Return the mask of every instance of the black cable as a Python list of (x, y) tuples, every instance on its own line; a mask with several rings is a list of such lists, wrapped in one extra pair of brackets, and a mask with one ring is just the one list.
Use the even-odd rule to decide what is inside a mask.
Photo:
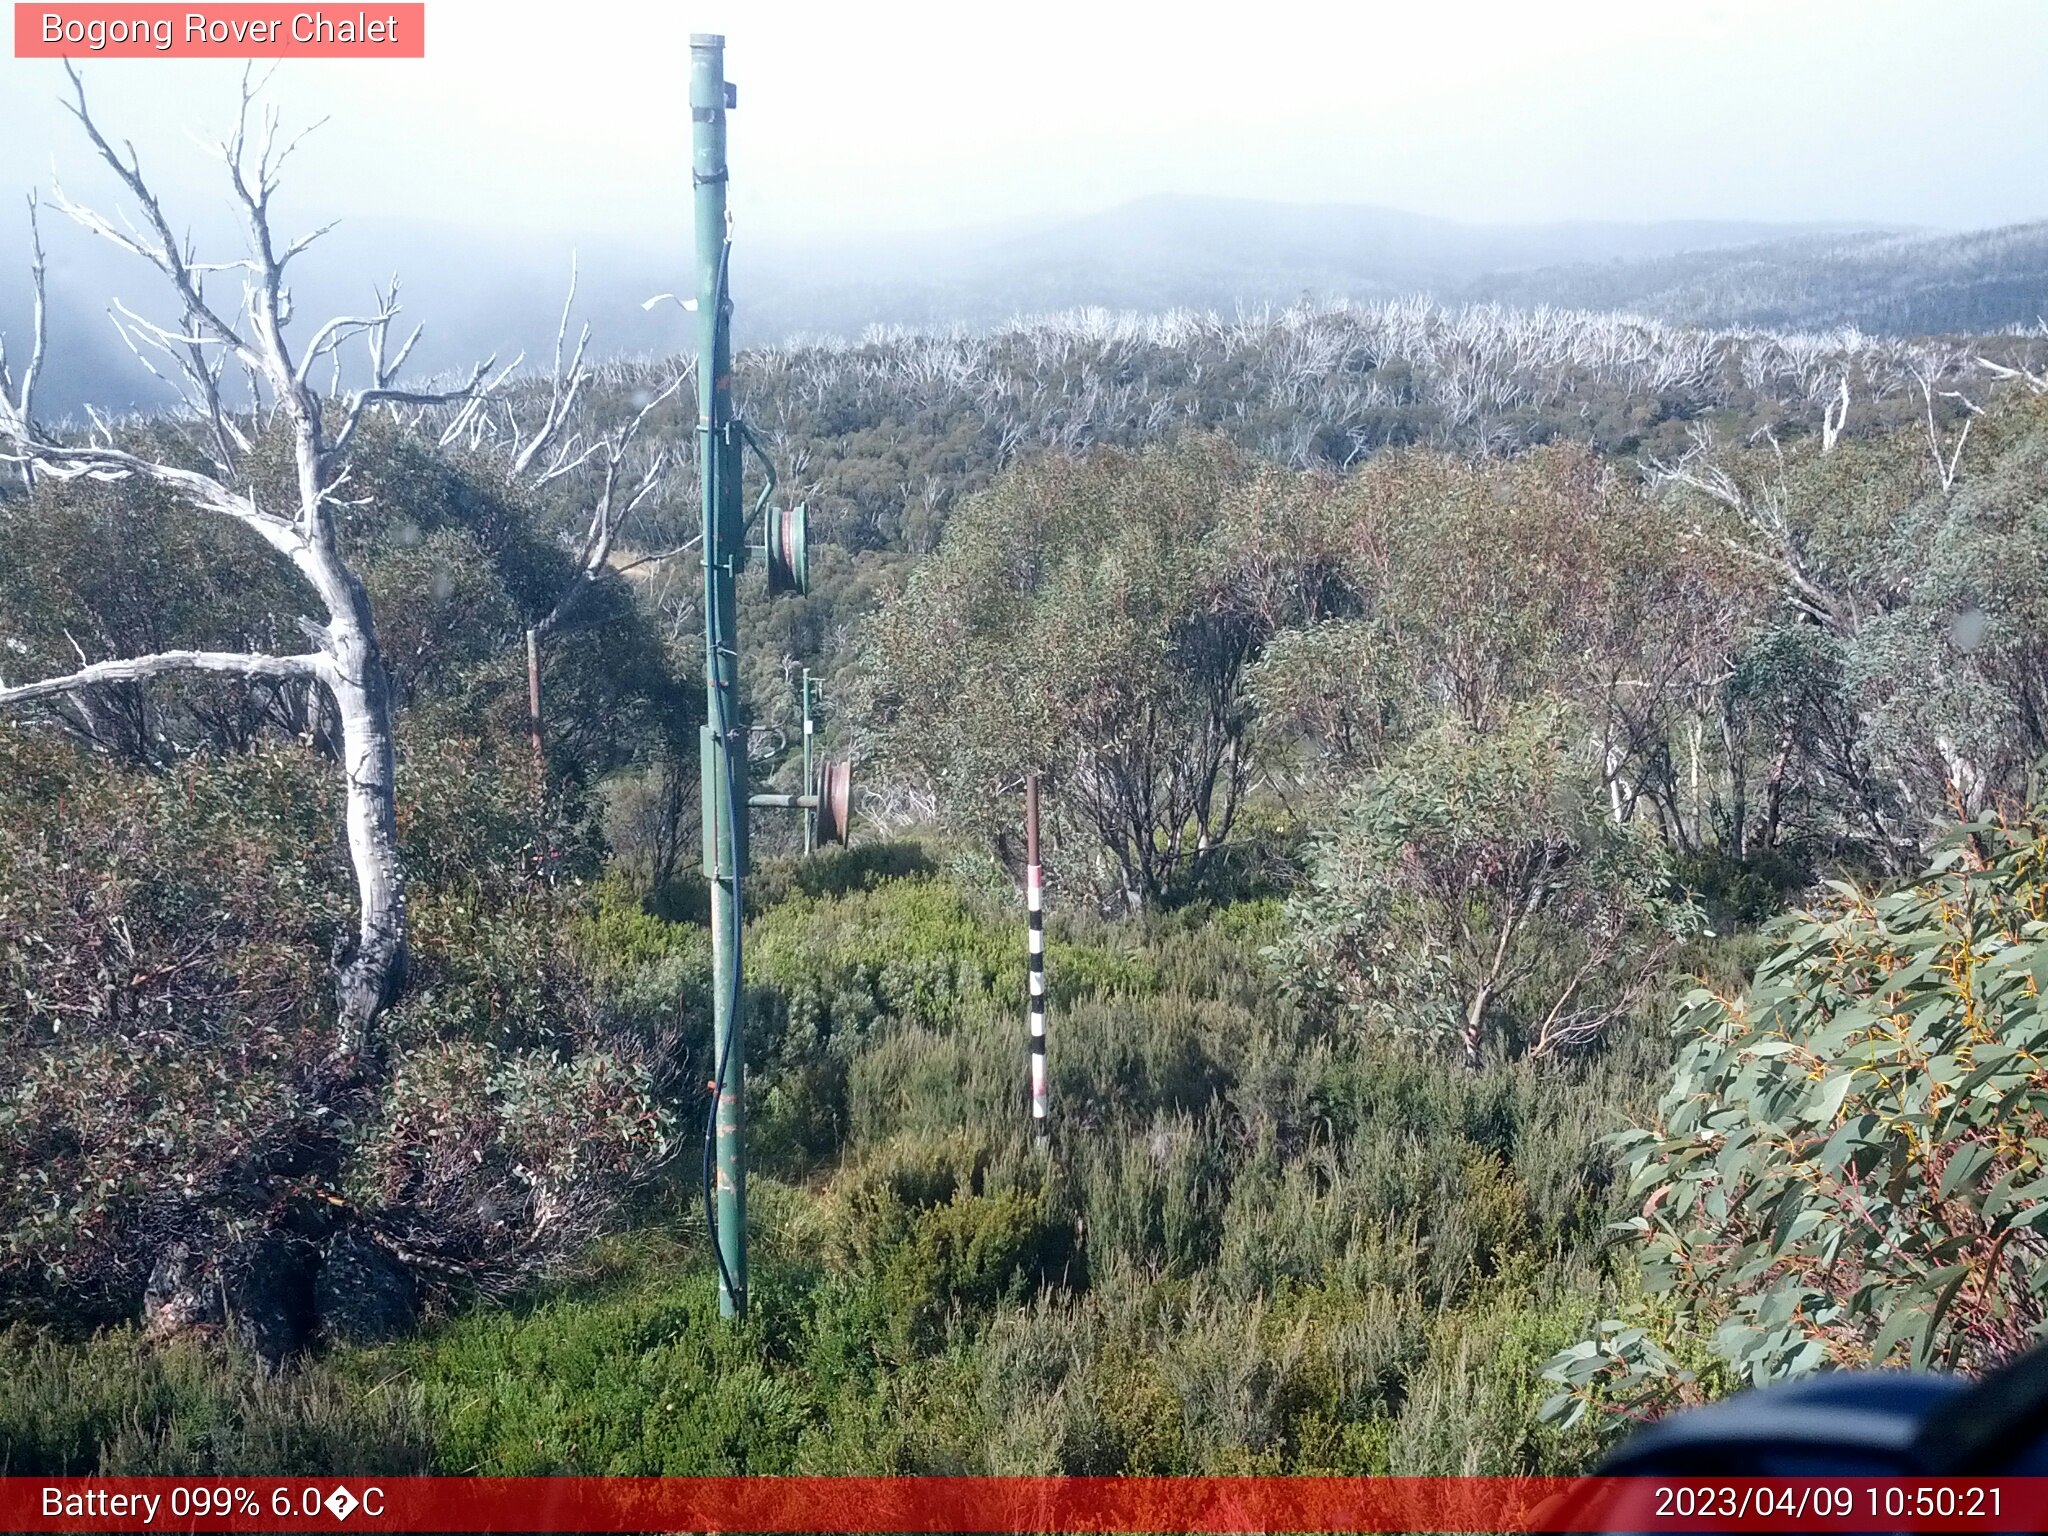
[[(706, 1122), (702, 1177), (705, 1221), (724, 1293), (743, 1309), (745, 1300), (731, 1273), (722, 1250), (716, 1206), (715, 1152), (718, 1118), (738, 1029), (741, 990), (738, 936), (742, 919), (739, 863), (738, 796), (730, 748), (730, 723), (726, 690), (721, 682), (711, 690), (718, 717), (715, 726), (718, 741), (726, 744), (722, 833), (733, 858), (731, 910), (734, 938), (730, 965), (731, 981), (726, 1010), (727, 1034), (718, 1054)], [(731, 244), (729, 235), (722, 245), (712, 300), (714, 321), (722, 321), (728, 282)], [(707, 591), (707, 623), (715, 678), (718, 655), (725, 649), (726, 639), (720, 632), (721, 615), (714, 593)], [(700, 475), (709, 477), (708, 453), (717, 452), (716, 433), (707, 433), (707, 462), (700, 465)], [(718, 880), (717, 832), (713, 832), (714, 881)], [(706, 529), (705, 548), (707, 563), (712, 557), (711, 528)], [(722, 516), (722, 508), (712, 508), (713, 528)]]

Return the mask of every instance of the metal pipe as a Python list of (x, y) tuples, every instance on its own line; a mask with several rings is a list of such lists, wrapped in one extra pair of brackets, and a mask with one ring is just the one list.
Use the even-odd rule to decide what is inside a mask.
[(822, 797), (816, 793), (797, 794), (779, 793), (756, 793), (749, 796), (746, 803), (750, 808), (777, 809), (801, 809), (813, 812), (822, 804)]
[(729, 239), (727, 213), (726, 111), (736, 100), (723, 72), (723, 36), (692, 34), (689, 95), (697, 278), (697, 449), (702, 498), (702, 553), (706, 623), (705, 677), (708, 720), (703, 732), (702, 816), (705, 872), (710, 883), (713, 962), (713, 1111), (714, 1215), (721, 1316), (744, 1316), (747, 1302), (744, 1130), (744, 1057), (741, 976), (740, 883), (745, 865), (746, 819), (741, 797), (745, 759), (739, 683), (735, 578), (744, 538), (740, 499), (740, 441), (733, 425), (730, 372)]

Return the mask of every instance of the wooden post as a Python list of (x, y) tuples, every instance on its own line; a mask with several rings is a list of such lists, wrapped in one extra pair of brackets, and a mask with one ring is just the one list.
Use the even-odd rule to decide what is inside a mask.
[(531, 809), (534, 820), (534, 874), (544, 882), (553, 883), (552, 852), (547, 835), (546, 820), (547, 773), (541, 709), (541, 676), (537, 629), (530, 625), (525, 631), (528, 684), (529, 732), (531, 754)]
[[(801, 676), (802, 699), (802, 733), (803, 792), (808, 796), (820, 793), (820, 786), (814, 780), (814, 746), (815, 724), (812, 708), (813, 682), (809, 669), (805, 668)], [(818, 813), (814, 808), (803, 811), (803, 853), (808, 856), (816, 851)]]
[(1026, 788), (1027, 853), (1026, 882), (1028, 917), (1029, 981), (1029, 1064), (1032, 1124), (1040, 1147), (1047, 1145), (1049, 1136), (1046, 1001), (1039, 822), (1039, 776), (1034, 773), (1028, 777)]
[(528, 626), (525, 633), (528, 688), (530, 743), (536, 765), (544, 765), (544, 746), (542, 730), (541, 697), (541, 681), (537, 629)]

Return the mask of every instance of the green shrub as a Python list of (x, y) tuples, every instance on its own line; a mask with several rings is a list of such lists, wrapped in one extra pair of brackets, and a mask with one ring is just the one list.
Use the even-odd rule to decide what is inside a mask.
[(1513, 1476), (1580, 1471), (1597, 1449), (1588, 1433), (1560, 1439), (1542, 1432), (1538, 1414), (1546, 1389), (1538, 1377), (1543, 1364), (1581, 1322), (1579, 1307), (1567, 1288), (1552, 1286), (1533, 1308), (1523, 1279), (1522, 1295), (1506, 1289), (1472, 1311), (1443, 1318), (1435, 1327), (1426, 1363), (1410, 1376), (1388, 1447), (1388, 1472), (1398, 1476)]
[(1220, 1127), (1212, 1116), (1161, 1115), (1150, 1124), (1124, 1125), (1075, 1140), (1069, 1150), (1071, 1171), (1091, 1270), (1113, 1255), (1163, 1273), (1185, 1277), (1213, 1261), (1232, 1170)]
[(713, 1278), (700, 1266), (667, 1286), (552, 1301), (525, 1312), (478, 1311), (421, 1344), (391, 1348), (364, 1362), (364, 1369), (410, 1369), (420, 1384), (423, 1410), (433, 1425), (436, 1471), (498, 1475), (726, 1475), (790, 1470), (798, 1442), (819, 1411), (792, 1374), (775, 1369), (777, 1343), (757, 1322), (737, 1327), (718, 1320)]
[(604, 1228), (625, 1193), (666, 1156), (669, 1126), (658, 1100), (675, 1026), (639, 1028), (606, 1012), (562, 943), (563, 897), (526, 879), (502, 839), (527, 837), (487, 762), (463, 766), (460, 742), (401, 757), (400, 784), (413, 836), (431, 826), (497, 851), (453, 885), (414, 886), (413, 986), (381, 1022), (379, 1071), (341, 1107), (317, 1090), (333, 1045), (330, 945), (355, 927), (332, 774), (300, 744), (176, 762), (164, 776), (129, 775), (11, 727), (0, 729), (0, 757), (19, 758), (42, 794), (0, 798), (0, 1048), (17, 1071), (0, 1111), (0, 1307), (103, 1321), (134, 1316), (153, 1265), (176, 1242), (228, 1262), (280, 1235), (301, 1249), (343, 1216), (367, 1223), (426, 1268), (419, 1278), (440, 1295), (517, 1287)]
[(1919, 882), (1882, 896), (1838, 883), (1823, 903), (1786, 921), (1746, 997), (1696, 992), (1678, 1017), (1684, 1049), (1653, 1119), (1616, 1139), (1627, 1165), (1628, 1231), (1662, 1319), (1617, 1319), (1552, 1363), (1553, 1412), (1576, 1421), (1592, 1403), (1664, 1403), (1698, 1393), (1681, 1357), (1700, 1339), (1735, 1376), (1758, 1384), (1833, 1366), (1913, 1364), (1978, 1370), (2021, 1352), (2048, 1329), (2048, 1078), (2037, 1060), (2048, 1033), (2039, 1005), (2048, 970), (2048, 828), (2033, 818), (2006, 824), (1986, 819), (1957, 830)]
[(232, 1350), (199, 1338), (156, 1344), (127, 1328), (113, 1328), (81, 1343), (62, 1343), (17, 1327), (0, 1333), (0, 1475), (232, 1475), (279, 1468), (301, 1476), (424, 1472), (431, 1468), (430, 1432), (417, 1390), (403, 1383), (354, 1381), (343, 1373), (312, 1364), (280, 1377), (265, 1376)]
[(1409, 1034), (1459, 1046), (1467, 1065), (1478, 1066), (1490, 1050), (1539, 1058), (1583, 1047), (1632, 1014), (1680, 939), (1697, 926), (1697, 913), (1671, 886), (1662, 850), (1644, 828), (1615, 824), (1579, 738), (1554, 706), (1524, 709), (1498, 731), (1481, 733), (1453, 721), (1418, 739), (1347, 798), (1312, 863), (1312, 883), (1290, 903), (1290, 934), (1271, 952), (1279, 979), (1312, 1007), (1338, 1013), (1384, 1034)]

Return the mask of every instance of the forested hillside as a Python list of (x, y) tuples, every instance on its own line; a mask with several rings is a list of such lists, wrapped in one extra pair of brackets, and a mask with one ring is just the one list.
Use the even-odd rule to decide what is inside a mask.
[[(1213, 312), (1234, 320), (1298, 306), (1491, 306), (1628, 314), (1670, 326), (1822, 333), (1851, 328), (1887, 338), (1956, 337), (2038, 328), (2048, 255), (2042, 224), (1953, 233), (1706, 220), (1515, 225), (1466, 224), (1369, 206), (1302, 205), (1216, 198), (1157, 197), (1056, 224), (1005, 229), (806, 239), (748, 233), (736, 335), (751, 348), (801, 348), (806, 337), (846, 346), (892, 331), (998, 333), (1070, 311)], [(402, 269), (412, 304), (435, 318), (418, 356), (431, 369), (454, 368), (479, 355), (544, 357), (555, 317), (548, 303), (571, 265), (579, 269), (583, 312), (595, 321), (600, 357), (644, 357), (688, 345), (687, 317), (677, 308), (643, 302), (677, 286), (677, 232), (576, 241), (547, 237), (498, 244), (487, 266), (474, 263), (480, 232), (393, 220), (351, 219), (326, 238), (327, 262), (301, 279), (308, 309), (346, 305), (356, 291), (329, 273)], [(51, 231), (51, 352), (43, 398), (58, 413), (168, 404), (173, 391), (139, 368), (106, 325), (100, 309), (127, 276), (120, 254), (78, 232)], [(29, 313), (12, 293), (0, 292), (0, 328), (22, 333)]]
[(1491, 275), (1474, 283), (1471, 292), (1498, 302), (1556, 304), (1631, 311), (1674, 323), (1827, 329), (1849, 327), (1890, 335), (1953, 334), (2037, 327), (2042, 323), (2041, 295), (2048, 280), (2048, 225), (2036, 223), (1956, 234), (1913, 233), (1800, 236), (1726, 250), (1694, 251), (1600, 264), (1585, 263)]
[[(814, 520), (811, 592), (772, 603), (750, 574), (740, 616), (756, 783), (793, 782), (797, 669), (826, 677), (827, 740), (857, 764), (855, 846), (803, 860), (790, 823), (758, 819), (744, 930), (756, 1273), (752, 1316), (722, 1327), (699, 1201), (711, 975), (695, 808), (703, 630), (687, 369), (581, 361), (476, 388), (328, 395), (290, 381), (260, 413), (201, 390), (203, 410), (68, 430), (0, 409), (18, 453), (0, 494), (0, 1216), (0, 1466), (9, 1471), (881, 1472), (1508, 1472), (1584, 1466), (1617, 1424), (1757, 1378), (1904, 1359), (1982, 1366), (2033, 1336), (2042, 1198), (2040, 761), (2048, 743), (2048, 418), (2038, 337), (1917, 339), (1683, 328), (1586, 312), (1396, 303), (1248, 316), (1083, 314), (980, 333), (893, 333), (744, 353), (735, 394)], [(1026, 1127), (1020, 784), (1045, 782), (1053, 1138), (1041, 1151)], [(1955, 1136), (1893, 1170), (1872, 1239), (1844, 1213), (1925, 1095), (1936, 1084)], [(387, 723), (394, 906), (378, 876), (370, 719)]]
[(1697, 221), (1480, 226), (1371, 207), (1300, 205), (1214, 198), (1160, 196), (1044, 228), (881, 239), (825, 250), (829, 278), (815, 281), (818, 251), (770, 255), (758, 281), (763, 339), (806, 333), (853, 335), (873, 323), (992, 328), (1024, 315), (1086, 306), (1154, 311), (1178, 307), (1236, 312), (1301, 302), (1368, 304), (1403, 300), (1573, 308), (1628, 313), (1672, 324), (1824, 331), (1848, 326), (1888, 336), (1957, 335), (2037, 327), (2048, 266), (2048, 226), (2036, 223), (1962, 232)]

